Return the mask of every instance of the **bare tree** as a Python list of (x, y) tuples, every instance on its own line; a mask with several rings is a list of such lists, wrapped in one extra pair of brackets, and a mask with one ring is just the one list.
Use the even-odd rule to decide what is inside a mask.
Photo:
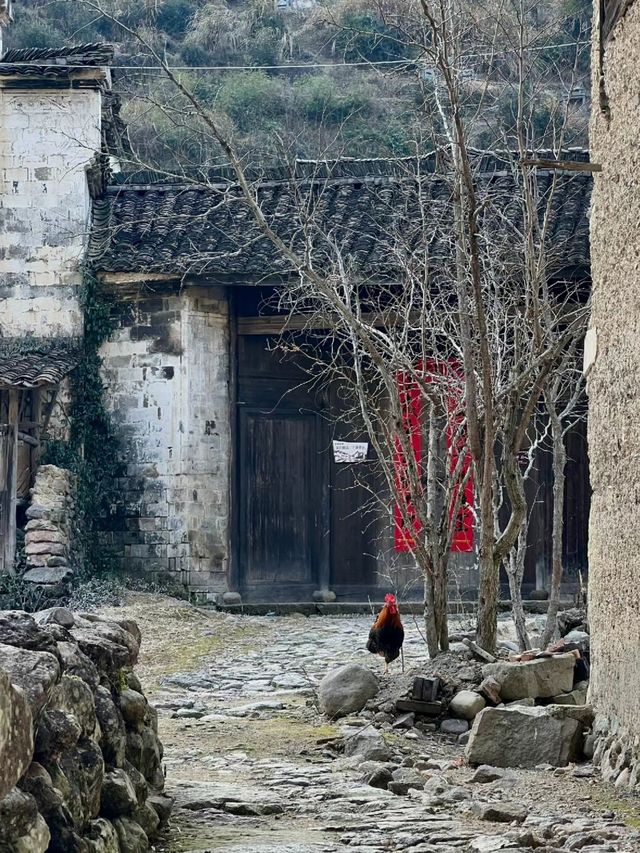
[[(380, 469), (407, 532), (409, 549), (425, 579), (425, 612), (429, 652), (447, 648), (446, 604), (449, 552), (469, 480), (473, 476), (479, 571), (478, 640), (487, 650), (495, 648), (500, 570), (523, 539), (527, 513), (523, 473), (517, 462), (541, 399), (550, 399), (553, 378), (580, 333), (581, 317), (567, 309), (570, 291), (554, 292), (548, 232), (557, 180), (541, 191), (537, 176), (518, 164), (539, 146), (526, 130), (536, 94), (531, 82), (534, 59), (527, 33), (527, 9), (523, 1), (481, 5), (481, 12), (460, 0), (417, 0), (408, 4), (381, 3), (382, 11), (401, 39), (415, 50), (414, 65), (422, 82), (425, 68), (436, 76), (424, 104), (427, 141), (431, 174), (422, 174), (425, 157), (417, 156), (401, 180), (418, 202), (411, 211), (420, 228), (399, 228), (386, 237), (394, 273), (390, 280), (367, 281), (320, 215), (318, 199), (302, 190), (294, 168), (290, 169), (292, 192), (296, 198), (295, 239), (267, 218), (260, 204), (258, 186), (224, 119), (202, 104), (186, 80), (170, 67), (146, 37), (129, 30), (163, 71), (174, 92), (164, 109), (169, 117), (191, 128), (194, 136), (217, 148), (236, 177), (236, 188), (222, 193), (203, 173), (181, 177), (208, 192), (212, 205), (241, 204), (249, 211), (260, 239), (267, 240), (292, 277), (281, 290), (279, 307), (292, 315), (305, 313), (333, 329), (329, 351), (313, 358), (349, 389), (354, 408), (376, 452)], [(484, 155), (474, 149), (487, 88), (502, 74), (519, 95), (515, 131), (505, 137), (517, 142), (515, 155), (503, 151), (497, 159), (509, 180), (506, 186), (483, 169)], [(470, 109), (464, 80), (469, 57), (480, 56), (484, 79), (476, 106)], [(415, 425), (407, 415), (407, 386), (420, 402), (427, 463), (414, 450)], [(117, 16), (98, 0), (81, 1), (116, 24)], [(429, 189), (431, 181), (446, 189), (435, 202)], [(430, 252), (436, 236), (441, 247), (437, 259)], [(498, 502), (504, 505), (504, 523), (495, 511)], [(511, 573), (518, 586), (522, 567)], [(554, 140), (562, 150), (564, 135)]]

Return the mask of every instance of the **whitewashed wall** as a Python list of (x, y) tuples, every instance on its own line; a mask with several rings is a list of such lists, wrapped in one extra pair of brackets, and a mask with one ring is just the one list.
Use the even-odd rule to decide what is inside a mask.
[(108, 403), (121, 436), (126, 473), (121, 482), (119, 505), (113, 507), (112, 528), (104, 540), (121, 558), (123, 570), (136, 574), (173, 574), (192, 588), (215, 593), (226, 591), (229, 548), (229, 467), (230, 443), (229, 382), (229, 321), (227, 300), (222, 290), (187, 289), (180, 294), (149, 296), (121, 305), (119, 326), (101, 350)]
[(46, 337), (81, 334), (82, 320), (78, 302), (78, 289), (81, 282), (80, 265), (88, 227), (89, 203), (85, 167), (101, 148), (101, 96), (98, 90), (19, 90), (3, 88), (0, 81), (0, 334), (15, 336), (25, 334)]

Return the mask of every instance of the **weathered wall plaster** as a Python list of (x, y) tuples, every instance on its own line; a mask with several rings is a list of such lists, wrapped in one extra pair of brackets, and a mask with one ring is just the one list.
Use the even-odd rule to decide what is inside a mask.
[(84, 169), (101, 147), (101, 93), (95, 89), (27, 89), (3, 88), (0, 81), (0, 334), (15, 336), (25, 334), (44, 337), (78, 335), (82, 330), (82, 319), (78, 301), (78, 289), (81, 283), (80, 265), (87, 232), (90, 203)]
[[(602, 164), (602, 173), (595, 173), (591, 215), (591, 240), (593, 285), (592, 338), (597, 335), (597, 349), (588, 368), (589, 446), (593, 492), (589, 544), (589, 615), (592, 634), (593, 673), (590, 694), (600, 716), (599, 731), (616, 733), (616, 762), (621, 741), (640, 759), (640, 716), (637, 709), (640, 692), (640, 497), (640, 395), (637, 388), (640, 375), (640, 149), (637, 138), (640, 116), (637, 81), (640, 58), (640, 2), (635, 2), (617, 25), (605, 49), (604, 82), (611, 117), (601, 110), (595, 95), (590, 132), (591, 161)], [(593, 42), (593, 92), (599, 93), (599, 59), (597, 39)], [(618, 775), (630, 766), (629, 759), (618, 766)]]
[(170, 574), (193, 588), (216, 593), (227, 589), (230, 428), (229, 397), (229, 328), (228, 303), (223, 290), (187, 289), (176, 295), (149, 296), (119, 305), (119, 326), (102, 349), (107, 402), (119, 427), (126, 459), (126, 475), (120, 483), (121, 502), (113, 508), (111, 529), (104, 540), (120, 556), (123, 570), (134, 573)]

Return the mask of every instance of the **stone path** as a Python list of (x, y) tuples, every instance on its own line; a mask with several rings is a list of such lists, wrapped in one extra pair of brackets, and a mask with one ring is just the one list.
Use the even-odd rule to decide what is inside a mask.
[[(160, 732), (164, 745), (168, 792), (176, 798), (176, 808), (167, 839), (157, 849), (179, 853), (222, 850), (231, 853), (389, 853), (492, 853), (504, 848), (519, 853), (530, 850), (632, 853), (640, 851), (640, 824), (635, 803), (599, 783), (590, 768), (507, 772), (489, 784), (470, 783), (473, 772), (462, 764), (462, 749), (451, 739), (424, 729), (395, 729), (387, 713), (389, 699), (409, 683), (397, 667), (371, 708), (339, 725), (330, 725), (316, 712), (314, 687), (327, 670), (346, 662), (361, 662), (380, 673), (383, 664), (364, 650), (370, 617), (240, 617), (199, 611), (183, 603), (161, 597), (136, 595), (125, 607), (141, 626), (145, 643), (139, 673), (160, 713)], [(356, 760), (340, 755), (341, 738), (365, 727), (379, 727), (390, 749), (393, 763), (422, 778), (425, 788), (400, 796), (366, 785)], [(418, 667), (425, 655), (417, 623), (407, 618), (406, 668)]]

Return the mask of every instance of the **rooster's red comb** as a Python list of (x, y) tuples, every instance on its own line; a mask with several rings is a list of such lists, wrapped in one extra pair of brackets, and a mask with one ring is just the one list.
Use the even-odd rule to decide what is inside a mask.
[(394, 603), (395, 605), (396, 601), (396, 596), (390, 593), (389, 593), (385, 595), (385, 603), (390, 603), (388, 604)]

